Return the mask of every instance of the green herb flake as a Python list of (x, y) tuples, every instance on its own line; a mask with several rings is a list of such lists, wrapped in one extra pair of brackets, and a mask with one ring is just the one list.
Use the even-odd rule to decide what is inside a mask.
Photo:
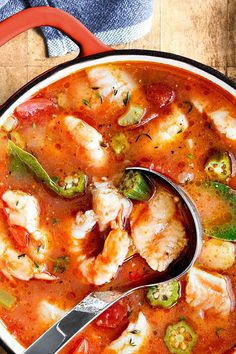
[(85, 106), (90, 107), (89, 102), (88, 100), (84, 99), (82, 99), (82, 102)]
[(113, 95), (116, 96), (118, 92), (118, 89), (115, 89), (113, 86)]
[(56, 259), (53, 270), (56, 274), (59, 270), (62, 273), (66, 270), (70, 261), (70, 257), (66, 255), (67, 256), (61, 256)]
[(148, 134), (146, 133), (142, 133), (138, 135), (135, 141), (135, 142), (139, 142), (138, 141), (141, 137), (145, 137), (151, 140), (152, 140), (152, 137)]
[(187, 153), (187, 158), (193, 160), (193, 156), (190, 152), (188, 155)]
[(176, 133), (179, 134), (183, 132), (183, 129), (181, 127), (180, 130)]
[(103, 98), (101, 94), (97, 92), (96, 95), (99, 100), (100, 98), (101, 105), (103, 102)]
[(26, 256), (26, 254), (20, 254), (20, 256), (19, 254), (17, 258), (19, 259)]
[(137, 345), (132, 338), (130, 338), (129, 343), (129, 345), (135, 347)]
[(216, 328), (215, 331), (216, 336), (219, 338), (222, 332), (226, 330), (223, 328)]
[(36, 268), (39, 268), (39, 264), (35, 261), (34, 260), (34, 264)]
[(34, 121), (32, 125), (33, 129), (36, 129), (36, 123)]
[(137, 334), (141, 332), (140, 330), (135, 329), (129, 332), (132, 334)]
[(130, 92), (128, 91), (125, 98), (124, 97), (123, 102), (124, 106), (127, 106), (128, 102), (129, 103), (131, 96)]
[(57, 183), (59, 181), (59, 177), (58, 176), (54, 176), (50, 179), (55, 183)]
[(51, 221), (52, 225), (56, 225), (58, 223), (58, 219), (54, 218), (52, 218)]
[(179, 319), (179, 321), (185, 321), (187, 319), (183, 316), (180, 316)]
[(16, 201), (16, 206), (18, 206), (19, 202), (20, 201)]

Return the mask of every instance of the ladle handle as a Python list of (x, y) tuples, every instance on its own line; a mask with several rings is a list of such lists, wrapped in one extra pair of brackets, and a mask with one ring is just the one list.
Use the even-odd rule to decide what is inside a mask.
[(124, 296), (126, 294), (116, 291), (105, 291), (103, 292), (93, 292), (87, 296), (69, 312), (40, 337), (37, 341), (32, 344), (29, 348), (24, 351), (24, 354), (55, 354), (65, 346), (67, 342), (79, 332), (87, 325), (115, 302)]

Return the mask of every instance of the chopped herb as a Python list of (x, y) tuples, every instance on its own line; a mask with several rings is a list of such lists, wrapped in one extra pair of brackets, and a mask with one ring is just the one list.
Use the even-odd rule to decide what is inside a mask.
[(19, 259), (26, 256), (26, 254), (20, 254), (19, 256), (18, 254), (18, 259)]
[(100, 100), (102, 105), (103, 99), (102, 95), (97, 92), (96, 95)]
[(39, 264), (35, 261), (34, 260), (34, 264), (36, 268), (39, 268)]
[(106, 142), (102, 141), (100, 144), (101, 147), (107, 147), (108, 146)]
[(140, 330), (135, 329), (129, 332), (132, 334), (136, 334), (140, 333)]
[(19, 202), (20, 201), (16, 201), (16, 206), (18, 206)]
[(55, 176), (51, 178), (54, 183), (57, 183), (59, 179), (59, 177), (57, 176)]
[(113, 87), (113, 95), (116, 96), (118, 92), (118, 90)]
[(57, 258), (54, 265), (54, 269), (53, 269), (55, 273), (59, 271), (62, 273), (66, 270), (70, 261), (70, 257), (68, 256), (62, 256)]
[(132, 340), (134, 339), (130, 338), (129, 343), (130, 345), (134, 347), (134, 346), (138, 345)]
[(135, 141), (136, 142), (143, 136), (148, 138), (148, 139), (152, 140), (151, 136), (149, 134), (145, 133), (142, 133), (138, 135)]
[(90, 107), (89, 102), (88, 100), (84, 99), (82, 99), (82, 103), (86, 106)]
[(39, 246), (38, 244), (37, 251), (38, 252), (40, 252), (40, 250), (42, 246), (41, 243)]
[(193, 104), (189, 101), (183, 101), (183, 103), (186, 108), (186, 113), (190, 113), (191, 112), (193, 108)]
[(176, 133), (179, 134), (183, 132), (183, 129), (181, 127), (180, 130)]
[(56, 225), (58, 223), (58, 219), (54, 218), (52, 218), (51, 221), (52, 225)]
[(216, 328), (215, 331), (216, 336), (219, 338), (221, 333), (226, 329), (223, 328)]
[(37, 128), (36, 127), (36, 123), (34, 121), (32, 125), (33, 129)]
[(128, 102), (129, 103), (131, 95), (129, 91), (128, 91), (125, 98), (124, 97), (123, 102), (124, 106), (127, 106)]
[(92, 87), (93, 90), (98, 90), (100, 88), (98, 87)]
[(191, 154), (187, 154), (187, 158), (191, 159), (192, 160), (193, 159), (193, 155), (190, 153)]
[(179, 321), (185, 321), (187, 319), (183, 316), (180, 316), (179, 319)]

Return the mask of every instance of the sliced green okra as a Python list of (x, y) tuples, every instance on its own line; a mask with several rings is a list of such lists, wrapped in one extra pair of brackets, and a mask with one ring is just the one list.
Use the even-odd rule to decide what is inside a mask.
[(131, 171), (126, 172), (121, 182), (119, 187), (119, 191), (126, 197), (134, 200), (143, 201), (149, 199), (151, 194), (151, 189), (150, 185), (147, 180), (143, 174), (137, 171), (129, 170)]
[(216, 181), (223, 182), (228, 178), (231, 176), (231, 162), (229, 154), (226, 152), (215, 152), (214, 154), (209, 157), (205, 165), (205, 171), (210, 179)]
[(186, 321), (181, 321), (173, 325), (169, 325), (166, 330), (164, 341), (170, 353), (177, 354), (190, 354), (192, 349), (196, 343), (197, 339), (197, 335), (191, 327), (192, 326), (188, 325)]
[(166, 283), (155, 286), (149, 287), (146, 297), (149, 304), (154, 307), (169, 308), (173, 306), (178, 300), (180, 296), (180, 285), (178, 281), (174, 280)]

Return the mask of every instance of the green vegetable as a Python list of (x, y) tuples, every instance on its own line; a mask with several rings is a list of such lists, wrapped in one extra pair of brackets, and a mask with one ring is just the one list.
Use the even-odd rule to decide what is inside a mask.
[(130, 92), (127, 92), (126, 96), (123, 100), (123, 103), (125, 107), (128, 103), (129, 103), (131, 95)]
[(126, 172), (121, 182), (119, 187), (119, 191), (126, 197), (134, 200), (143, 201), (149, 199), (151, 194), (151, 189), (149, 184), (144, 176), (144, 175), (137, 171), (133, 171), (131, 170), (127, 172)]
[(14, 296), (7, 292), (3, 290), (0, 290), (0, 305), (3, 307), (8, 310), (12, 308), (15, 303), (16, 299)]
[(223, 182), (228, 178), (231, 176), (231, 161), (229, 156), (228, 153), (224, 152), (216, 152), (208, 159), (205, 165), (205, 171), (210, 179), (216, 181)]
[(142, 108), (138, 106), (134, 105), (131, 104), (128, 109), (118, 120), (118, 124), (121, 126), (128, 126), (136, 124), (140, 122), (144, 114), (145, 110)]
[(112, 141), (111, 144), (112, 148), (116, 154), (118, 154), (123, 153), (129, 149), (129, 143), (125, 135), (126, 134), (121, 133), (117, 133), (112, 137)]
[(174, 305), (177, 301), (180, 295), (180, 285), (178, 281), (174, 280), (164, 284), (162, 284), (155, 286), (149, 287), (146, 297), (150, 305), (154, 307), (169, 308)]
[[(35, 157), (31, 154), (22, 149), (16, 145), (10, 140), (8, 140), (8, 149), (10, 160), (10, 165), (11, 169), (16, 168), (16, 170), (19, 168), (26, 167), (32, 172), (44, 183), (51, 189), (56, 193), (61, 196), (66, 198), (70, 198), (80, 193), (83, 193), (85, 189), (86, 178), (83, 173), (75, 174), (72, 178), (71, 184), (67, 182), (68, 176), (65, 180), (62, 186), (61, 186), (54, 182)], [(16, 160), (17, 162), (19, 165), (16, 164)]]
[(70, 261), (70, 257), (68, 256), (60, 256), (62, 257), (58, 257), (55, 262), (54, 268), (53, 268), (55, 273), (59, 271), (62, 273), (66, 270)]
[(219, 198), (227, 204), (228, 206), (230, 217), (225, 223), (214, 226), (203, 225), (205, 234), (211, 237), (228, 241), (236, 241), (236, 192), (229, 187), (223, 184), (218, 182), (209, 181), (204, 183), (203, 182), (203, 187), (208, 189), (213, 195), (215, 197)]
[(197, 339), (197, 335), (194, 331), (186, 322), (187, 321), (181, 321), (173, 325), (169, 325), (166, 330), (164, 341), (170, 353), (179, 354), (189, 354), (196, 343)]

